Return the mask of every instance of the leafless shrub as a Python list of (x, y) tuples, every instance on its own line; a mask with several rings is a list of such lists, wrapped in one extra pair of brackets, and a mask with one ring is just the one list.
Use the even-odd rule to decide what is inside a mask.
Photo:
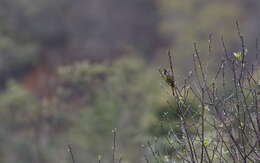
[[(168, 135), (165, 139), (168, 146), (171, 152), (167, 157), (162, 155), (156, 148), (156, 143), (147, 142), (147, 148), (153, 157), (155, 162), (190, 162), (194, 163), (211, 162), (260, 162), (260, 111), (259, 104), (260, 84), (254, 75), (258, 62), (258, 41), (256, 38), (256, 46), (255, 63), (248, 63), (246, 59), (247, 54), (247, 50), (243, 36), (240, 31), (239, 23), (236, 21), (236, 28), (241, 44), (241, 48), (239, 52), (228, 52), (223, 36), (221, 39), (224, 55), (220, 56), (221, 60), (213, 77), (208, 77), (210, 76), (207, 70), (209, 62), (203, 62), (197, 43), (194, 43), (194, 49), (193, 60), (194, 66), (192, 70), (184, 81), (177, 83), (175, 76), (173, 55), (170, 49), (168, 53), (169, 61), (169, 70), (160, 68), (159, 72), (171, 89), (173, 99), (177, 104), (177, 112), (180, 119), (182, 134), (181, 139), (174, 131), (169, 131)], [(200, 110), (194, 113), (189, 103), (189, 96), (195, 97), (200, 104)], [(193, 112), (193, 114), (199, 116), (199, 121), (188, 121), (186, 116), (189, 112)], [(208, 44), (208, 55), (210, 56), (212, 52), (212, 36), (210, 34)]]

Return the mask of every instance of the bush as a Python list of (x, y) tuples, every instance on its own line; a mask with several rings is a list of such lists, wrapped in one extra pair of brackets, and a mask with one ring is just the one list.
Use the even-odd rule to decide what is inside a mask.
[[(258, 47), (257, 43), (255, 58), (255, 62), (251, 63), (246, 60), (248, 55), (254, 55), (249, 53), (244, 42), (244, 38), (240, 31), (238, 22), (236, 24), (239, 37), (241, 44), (241, 48), (239, 52), (229, 53), (227, 49), (223, 38), (222, 41), (224, 56), (219, 56), (221, 60), (215, 73), (211, 79), (208, 73), (208, 62), (203, 62), (200, 52), (196, 43), (194, 43), (194, 48), (193, 61), (194, 67), (192, 71), (182, 83), (175, 80), (174, 66), (171, 52), (169, 52), (170, 69), (160, 71), (162, 77), (166, 80), (172, 93), (172, 99), (176, 101), (176, 106), (172, 108), (172, 115), (179, 117), (180, 130), (177, 133), (174, 126), (168, 132), (166, 136), (158, 139), (154, 142), (148, 142), (147, 147), (150, 150), (155, 162), (213, 162), (259, 162), (260, 155), (259, 151), (260, 143), (260, 127), (259, 102), (259, 90), (260, 88), (259, 81), (256, 77), (255, 72), (258, 63)], [(190, 94), (196, 98), (199, 104), (199, 109), (197, 110), (189, 106), (189, 98)], [(198, 117), (199, 121), (191, 121), (186, 115), (191, 112)], [(212, 43), (212, 38), (210, 35), (209, 40), (209, 55), (211, 55)], [(160, 146), (165, 145), (166, 153)]]

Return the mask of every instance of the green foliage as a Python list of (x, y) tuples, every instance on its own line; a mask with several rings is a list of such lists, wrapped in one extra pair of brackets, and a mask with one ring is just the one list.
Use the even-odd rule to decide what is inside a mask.
[(14, 81), (8, 82), (6, 90), (0, 94), (0, 117), (1, 121), (0, 128), (0, 136), (2, 147), (1, 145), (0, 153), (4, 161), (10, 161), (10, 162), (14, 161), (27, 162), (33, 160), (35, 153), (32, 148), (33, 139), (33, 135), (32, 133), (34, 129), (33, 122), (34, 124), (37, 120), (39, 109), (39, 104), (36, 98), (34, 97), (27, 91)]
[(27, 91), (18, 84), (13, 81), (10, 81), (7, 86), (6, 91), (1, 93), (0, 96), (0, 103), (1, 119), (5, 121), (2, 122), (8, 122), (9, 124), (10, 125), (14, 127), (19, 124), (20, 125), (27, 124), (25, 123), (30, 123), (31, 120), (36, 118), (35, 115), (38, 110), (39, 104), (34, 96), (33, 96)]
[[(160, 105), (156, 96), (160, 91), (159, 85), (156, 86), (155, 81), (159, 81), (159, 76), (145, 64), (142, 58), (134, 56), (132, 57), (123, 57), (114, 61), (113, 64), (105, 63), (98, 63), (80, 62), (62, 67), (58, 70), (60, 82), (56, 95), (63, 108), (70, 112), (74, 111), (71, 121), (73, 125), (68, 131), (70, 142), (79, 147), (82, 151), (86, 150), (90, 154), (78, 158), (82, 161), (87, 158), (90, 160), (95, 160), (97, 155), (101, 153), (104, 159), (109, 159), (111, 150), (112, 137), (111, 130), (117, 128), (119, 132), (119, 136), (118, 140), (121, 145), (130, 147), (126, 149), (122, 149), (121, 153), (127, 153), (125, 160), (133, 160), (141, 156), (141, 153), (137, 152), (136, 149), (144, 138), (141, 137), (141, 133), (146, 127), (148, 121), (144, 120), (143, 117), (151, 114), (155, 107)], [(109, 140), (111, 141), (104, 141), (104, 139)]]
[(244, 56), (247, 55), (248, 51), (246, 48), (244, 54), (242, 53), (244, 52), (234, 52), (233, 55), (237, 60), (242, 60), (243, 56), (244, 55)]
[[(180, 119), (177, 107), (176, 102), (171, 102), (171, 104), (169, 105), (165, 104), (167, 105), (158, 106), (155, 111), (154, 114), (154, 119), (148, 128), (148, 130), (150, 133), (151, 134), (158, 137), (163, 137), (168, 135), (170, 131), (171, 132), (175, 132), (174, 133), (181, 138), (181, 128)], [(188, 121), (197, 121), (198, 119), (198, 113), (197, 113), (199, 109), (198, 105), (194, 104), (191, 103), (187, 105), (191, 105), (190, 106), (189, 110), (187, 110), (187, 115), (186, 113), (185, 118), (187, 118)], [(187, 109), (185, 108), (184, 108), (182, 109)]]

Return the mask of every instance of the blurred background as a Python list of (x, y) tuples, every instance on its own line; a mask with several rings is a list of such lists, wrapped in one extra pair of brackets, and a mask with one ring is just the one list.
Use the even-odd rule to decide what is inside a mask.
[[(160, 76), (157, 70), (161, 66), (167, 67), (167, 48), (174, 48), (178, 79), (183, 79), (188, 73), (192, 66), (193, 41), (199, 42), (200, 51), (206, 53), (209, 33), (213, 34), (213, 56), (203, 55), (203, 59), (213, 63), (219, 60), (223, 54), (220, 41), (221, 35), (225, 38), (229, 52), (239, 51), (239, 39), (236, 32), (234, 23), (236, 19), (240, 22), (242, 31), (245, 35), (249, 53), (255, 53), (255, 39), (260, 33), (260, 1), (254, 0), (192, 0), (73, 0), (0, 0), (0, 162), (9, 163), (52, 163), (56, 162), (69, 163), (70, 159), (66, 145), (71, 144), (78, 163), (97, 161), (98, 155), (102, 155), (103, 162), (111, 162), (112, 130), (117, 127), (117, 142), (119, 146), (117, 157), (123, 157), (123, 162), (144, 162), (142, 144), (154, 137), (159, 137), (167, 133), (159, 126), (163, 123), (174, 125), (177, 118), (174, 111), (168, 113), (172, 115), (170, 120), (166, 122), (160, 121), (164, 110), (169, 110), (166, 101), (169, 97), (166, 86), (161, 84)], [(210, 70), (214, 69), (213, 65)]]

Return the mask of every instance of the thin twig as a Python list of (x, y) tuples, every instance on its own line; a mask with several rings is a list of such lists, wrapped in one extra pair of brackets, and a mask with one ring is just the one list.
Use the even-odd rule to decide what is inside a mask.
[(68, 148), (68, 152), (69, 152), (71, 157), (72, 163), (76, 163), (75, 160), (74, 156), (71, 145), (69, 143)]

